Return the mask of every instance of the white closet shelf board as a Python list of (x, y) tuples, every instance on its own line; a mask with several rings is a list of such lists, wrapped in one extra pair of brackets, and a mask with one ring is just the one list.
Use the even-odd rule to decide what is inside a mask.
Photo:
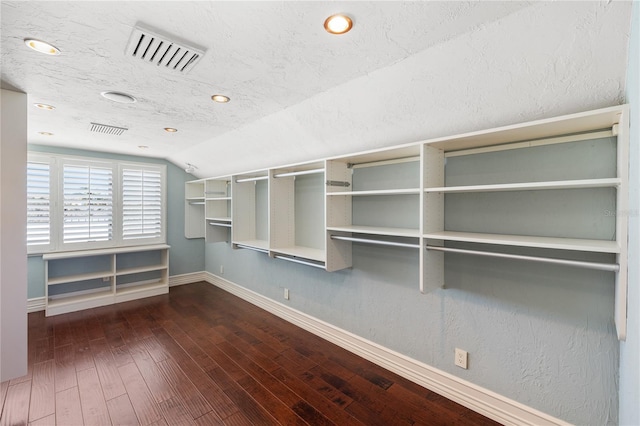
[(155, 245), (147, 245), (127, 247), (112, 248), (92, 250), (87, 250), (64, 252), (43, 254), (43, 260), (53, 260), (69, 258), (95, 256), (139, 252), (169, 249), (171, 245), (163, 244), (159, 244)]
[(324, 249), (318, 249), (309, 247), (299, 246), (292, 246), (294, 247), (272, 248), (271, 251), (272, 253), (298, 257), (317, 261), (322, 262), (326, 262), (326, 254)]
[(95, 279), (108, 278), (113, 275), (113, 271), (100, 271), (98, 272), (88, 273), (66, 276), (61, 277), (57, 278), (49, 278), (48, 283), (49, 286), (54, 285), (73, 282), (86, 281)]
[(618, 106), (593, 111), (578, 113), (554, 118), (539, 120), (523, 124), (510, 125), (498, 128), (429, 140), (425, 144), (447, 151), (454, 151), (473, 148), (491, 146), (540, 139), (562, 135), (585, 132), (610, 128), (619, 123), (623, 110)]
[(206, 197), (205, 200), (208, 201), (227, 201), (231, 200), (231, 197)]
[(354, 233), (376, 235), (386, 236), (409, 237), (420, 238), (420, 233), (418, 229), (398, 228), (363, 226), (355, 226), (328, 227), (327, 230), (329, 231)]
[(311, 162), (278, 167), (273, 169), (274, 173), (272, 174), (277, 175), (286, 173), (303, 172), (324, 169), (324, 161), (315, 161)]
[(390, 195), (420, 195), (420, 188), (408, 188), (406, 189), (400, 189), (378, 190), (352, 191), (332, 192), (328, 192), (326, 196), (334, 196), (338, 195), (347, 196), (367, 196)]
[(201, 196), (197, 197), (189, 197), (185, 199), (188, 201), (204, 201), (205, 199), (205, 197), (204, 196)]
[(424, 238), (437, 240), (467, 242), (500, 245), (566, 250), (607, 253), (620, 253), (620, 248), (616, 241), (564, 238), (511, 235), (462, 232), (450, 231), (444, 231), (426, 234), (425, 233)]
[(167, 265), (159, 264), (157, 265), (151, 265), (139, 267), (120, 269), (116, 271), (116, 276), (120, 276), (140, 273), (147, 272), (163, 270), (166, 270)]
[(209, 221), (224, 222), (231, 223), (232, 220), (231, 217), (207, 217), (206, 220)]
[(486, 192), (518, 191), (535, 190), (569, 189), (614, 187), (618, 187), (622, 180), (618, 178), (605, 178), (603, 179), (590, 179), (562, 181), (534, 182), (499, 184), (461, 186), (426, 188), (424, 191), (428, 193), (463, 193)]
[(420, 143), (412, 143), (403, 146), (374, 151), (351, 155), (331, 158), (329, 160), (339, 161), (344, 163), (353, 164), (370, 163), (382, 161), (413, 157), (420, 157)]

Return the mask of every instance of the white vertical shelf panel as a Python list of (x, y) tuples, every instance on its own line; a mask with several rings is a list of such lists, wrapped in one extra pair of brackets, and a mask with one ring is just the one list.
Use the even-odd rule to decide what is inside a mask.
[(628, 199), (629, 193), (628, 185), (629, 167), (629, 106), (623, 106), (620, 116), (620, 121), (615, 129), (617, 133), (617, 169), (618, 177), (621, 181), (617, 193), (616, 237), (619, 247), (619, 252), (616, 257), (617, 262), (620, 267), (620, 271), (616, 274), (615, 289), (615, 296), (614, 317), (619, 340), (626, 341), (627, 327), (627, 307), (628, 285), (628, 219), (629, 203)]

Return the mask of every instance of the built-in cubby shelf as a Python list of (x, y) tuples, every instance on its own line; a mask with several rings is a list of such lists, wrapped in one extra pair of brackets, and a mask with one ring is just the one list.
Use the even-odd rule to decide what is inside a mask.
[(46, 287), (45, 308), (47, 316), (60, 314), (125, 301), (167, 293), (169, 274), (169, 246), (163, 244), (122, 248), (53, 253), (42, 255), (45, 262), (45, 277)]
[[(243, 173), (227, 177), (187, 182), (185, 207), (200, 226), (189, 227), (190, 235), (206, 236), (207, 242), (231, 241), (234, 248), (252, 248), (273, 257), (324, 269), (330, 272), (352, 267), (353, 243), (417, 251), (420, 260), (419, 287), (423, 294), (434, 288), (445, 288), (444, 257), (463, 255), (493, 256), (512, 261), (540, 261), (568, 267), (590, 267), (615, 274), (615, 320), (619, 338), (624, 340), (626, 333), (627, 261), (628, 140), (628, 106), (615, 107), (422, 141), (395, 147), (335, 157), (307, 163)], [(615, 264), (588, 262), (595, 253), (616, 257)], [(539, 252), (538, 256), (515, 254), (518, 250)]]

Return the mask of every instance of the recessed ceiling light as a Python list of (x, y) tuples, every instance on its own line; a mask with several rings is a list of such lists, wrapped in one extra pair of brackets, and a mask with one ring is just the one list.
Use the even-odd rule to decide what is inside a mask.
[(46, 104), (39, 103), (35, 103), (34, 106), (40, 109), (47, 110), (54, 110), (55, 108), (54, 106)]
[(334, 14), (326, 19), (324, 23), (324, 27), (326, 31), (332, 34), (343, 34), (351, 30), (353, 23), (351, 19), (347, 16), (342, 14)]
[(46, 136), (53, 136), (53, 133), (49, 132), (37, 132), (41, 135)]
[(176, 128), (173, 128), (168, 127), (164, 128), (165, 131), (170, 133), (174, 133), (178, 131)]
[(216, 94), (217, 95), (212, 95), (211, 98), (214, 101), (218, 103), (226, 103), (230, 101), (230, 98), (224, 95)]
[(39, 40), (28, 38), (24, 40), (25, 44), (30, 48), (38, 52), (50, 55), (60, 55), (60, 50), (54, 46), (46, 42)]
[(100, 94), (105, 98), (115, 102), (122, 103), (134, 103), (137, 101), (135, 97), (121, 92), (109, 91), (105, 91)]

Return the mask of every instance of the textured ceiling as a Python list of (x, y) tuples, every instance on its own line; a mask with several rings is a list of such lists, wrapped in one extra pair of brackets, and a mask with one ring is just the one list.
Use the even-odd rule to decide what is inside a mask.
[[(466, 96), (457, 89), (442, 93), (442, 87), (460, 87), (461, 78), (491, 87), (503, 78), (518, 80), (520, 71), (527, 79), (537, 81), (511, 101), (527, 110), (540, 101), (541, 91), (554, 90), (574, 101), (573, 88), (583, 91), (580, 75), (595, 62), (609, 60), (596, 54), (615, 55), (594, 93), (604, 104), (618, 101), (623, 87), (630, 5), (626, 3), (593, 2), (573, 6), (519, 2), (122, 2), (2, 2), (2, 87), (28, 93), (30, 102), (56, 105), (56, 111), (29, 110), (29, 143), (33, 143), (166, 158), (182, 166), (186, 162), (197, 164), (200, 177), (308, 159), (398, 142), (393, 139), (417, 137), (461, 128), (441, 119), (438, 126), (420, 129), (420, 121), (445, 113), (451, 118), (459, 107), (450, 102), (453, 96)], [(188, 75), (175, 75), (125, 56), (127, 41), (137, 23), (206, 48), (206, 54)], [(397, 129), (397, 123), (412, 119), (394, 138), (377, 139), (376, 123), (361, 118), (350, 108), (378, 112), (387, 103), (394, 108), (384, 129)], [(321, 26), (327, 15), (341, 11), (354, 17), (354, 30), (344, 36), (331, 36)], [(49, 41), (63, 52), (58, 56), (46, 56), (27, 49), (22, 41), (26, 36)], [(137, 97), (138, 103), (128, 105), (113, 103), (99, 96), (105, 90), (123, 91)], [(121, 136), (100, 135), (88, 131), (91, 121), (130, 129)], [(477, 109), (479, 95), (488, 103), (495, 100), (467, 84), (466, 95), (475, 97), (470, 110)], [(233, 100), (228, 104), (216, 104), (209, 99), (215, 93), (227, 94)], [(543, 48), (522, 62), (527, 43)], [(555, 72), (548, 73), (549, 56), (566, 54), (571, 57), (552, 61)], [(177, 127), (179, 133), (167, 134), (163, 127)], [(41, 136), (40, 131), (53, 132), (54, 136)], [(524, 30), (523, 42), (516, 35)], [(538, 81), (544, 72), (548, 81)], [(546, 112), (533, 108), (534, 115)]]

